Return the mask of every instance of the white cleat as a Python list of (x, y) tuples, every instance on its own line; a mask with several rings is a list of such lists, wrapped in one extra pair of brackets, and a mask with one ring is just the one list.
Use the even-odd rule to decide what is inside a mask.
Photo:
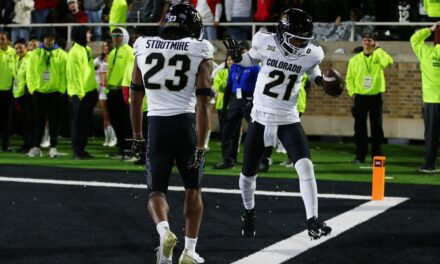
[(205, 263), (204, 259), (198, 255), (195, 251), (189, 251), (188, 249), (184, 249), (179, 259), (179, 260), (178, 264), (198, 264)]
[(173, 249), (177, 242), (177, 238), (174, 233), (173, 233), (169, 230), (167, 230), (162, 238), (160, 242), (160, 245), (157, 251), (157, 264), (172, 264), (172, 261)]

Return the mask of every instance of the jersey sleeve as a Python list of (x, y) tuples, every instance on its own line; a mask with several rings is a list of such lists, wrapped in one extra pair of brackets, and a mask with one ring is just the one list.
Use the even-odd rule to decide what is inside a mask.
[(272, 35), (267, 33), (257, 32), (254, 36), (252, 40), (252, 46), (248, 53), (249, 53), (252, 59), (260, 60), (260, 61), (264, 59), (264, 56), (262, 51), (264, 48), (265, 40), (267, 37), (271, 37)]
[(319, 46), (314, 44), (310, 44), (312, 45), (311, 48), (312, 49), (311, 53), (312, 57), (311, 59), (314, 60), (314, 63), (312, 67), (307, 71), (306, 72), (310, 80), (315, 80), (316, 77), (322, 75), (319, 65), (323, 60), (324, 58), (324, 54), (323, 49)]
[(135, 42), (133, 45), (133, 52), (134, 56), (136, 56), (140, 55), (142, 49), (140, 48), (144, 45), (140, 44), (142, 43), (144, 38), (143, 37), (139, 37)]
[(213, 59), (214, 48), (211, 43), (207, 40), (203, 40), (201, 41), (193, 39), (190, 43), (190, 45), (189, 52), (191, 56), (200, 57), (204, 59)]

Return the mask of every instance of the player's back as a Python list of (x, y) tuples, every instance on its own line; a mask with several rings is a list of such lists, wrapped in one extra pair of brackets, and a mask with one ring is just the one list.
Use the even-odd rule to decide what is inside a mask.
[(139, 68), (142, 74), (143, 82), (146, 89), (148, 104), (148, 116), (167, 116), (195, 112), (195, 95), (194, 91), (197, 73), (201, 61), (205, 59), (212, 59), (213, 55), (213, 47), (208, 41), (204, 40), (201, 41), (193, 38), (184, 38), (177, 40), (166, 40), (159, 37), (141, 37), (134, 43), (134, 50)]

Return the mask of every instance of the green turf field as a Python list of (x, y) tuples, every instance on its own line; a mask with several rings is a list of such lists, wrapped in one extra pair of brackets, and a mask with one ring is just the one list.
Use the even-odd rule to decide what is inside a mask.
[[(69, 140), (61, 139), (59, 144), (58, 151), (67, 153), (67, 155), (52, 159), (48, 157), (48, 149), (43, 149), (44, 156), (40, 158), (28, 158), (24, 154), (14, 153), (0, 153), (0, 164), (11, 164), (78, 168), (105, 169), (126, 171), (127, 170), (143, 170), (142, 166), (134, 166), (132, 163), (106, 158), (107, 154), (117, 150), (113, 148), (105, 148), (101, 146), (102, 138), (90, 139), (87, 149), (96, 158), (91, 160), (73, 160)], [(330, 143), (316, 142), (311, 141), (311, 147), (317, 180), (331, 180), (371, 182), (371, 165), (369, 160), (364, 164), (359, 165), (350, 162), (354, 156), (354, 143)], [(434, 174), (425, 174), (417, 171), (424, 158), (424, 146), (404, 145), (384, 145), (383, 150), (386, 155), (386, 169), (387, 183), (440, 184), (440, 173)], [(228, 170), (213, 170), (212, 166), (221, 160), (220, 147), (219, 141), (215, 139), (210, 142), (210, 150), (207, 157), (206, 174), (217, 175), (238, 176), (241, 168), (241, 162), (233, 168)], [(286, 159), (285, 154), (274, 153), (272, 157), (273, 163), (268, 173), (261, 173), (260, 177), (287, 178), (297, 178), (293, 168), (280, 167), (279, 163)], [(18, 137), (13, 137), (12, 146), (18, 146), (22, 143)], [(242, 160), (241, 151), (238, 160)]]

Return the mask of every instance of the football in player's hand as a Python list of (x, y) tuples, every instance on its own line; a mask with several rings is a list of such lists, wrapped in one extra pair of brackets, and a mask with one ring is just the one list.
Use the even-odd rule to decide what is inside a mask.
[(344, 88), (345, 84), (344, 78), (342, 76), (339, 72), (333, 69), (329, 69), (324, 73), (323, 78), (323, 89), (325, 93), (333, 97), (337, 97), (340, 96)]

